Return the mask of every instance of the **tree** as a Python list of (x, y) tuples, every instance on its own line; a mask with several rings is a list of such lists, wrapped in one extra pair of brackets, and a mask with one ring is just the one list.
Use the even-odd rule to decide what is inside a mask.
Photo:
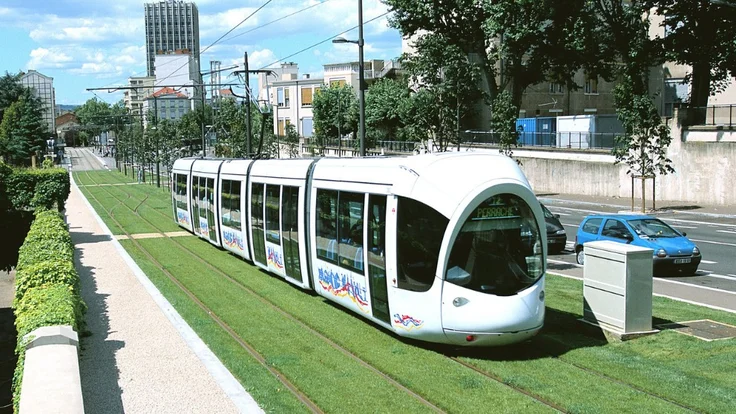
[(520, 109), (513, 104), (511, 94), (505, 91), (497, 96), (492, 108), (492, 130), (498, 138), (500, 147), (499, 152), (511, 158), (513, 154), (511, 147), (518, 147), (518, 133), (516, 127), (516, 120)]
[(664, 175), (675, 171), (666, 155), (667, 149), (671, 142), (668, 127), (664, 124), (648, 91), (650, 68), (664, 61), (664, 53), (659, 42), (649, 38), (649, 6), (646, 1), (596, 0), (589, 4), (598, 20), (596, 35), (598, 43), (602, 45), (608, 57), (600, 61), (598, 67), (603, 68), (606, 76), (619, 82), (614, 91), (614, 100), (618, 117), (623, 123), (625, 132), (623, 136), (617, 139), (617, 146), (613, 151), (617, 163), (626, 163), (629, 168), (626, 174), (642, 177), (642, 196), (644, 200), (645, 178), (654, 178), (657, 174)]
[(24, 88), (18, 100), (7, 108), (0, 126), (0, 153), (5, 159), (8, 164), (17, 165), (30, 165), (32, 156), (44, 150), (46, 146), (46, 140), (50, 135), (47, 126), (42, 117), (42, 103), (38, 98), (34, 97), (29, 89)]
[(0, 122), (2, 121), (4, 112), (9, 106), (18, 100), (21, 95), (24, 88), (20, 81), (20, 74), (12, 75), (6, 72), (4, 76), (0, 77)]
[[(487, 102), (493, 102), (500, 91), (510, 89), (513, 106), (520, 107), (522, 94), (528, 86), (548, 80), (562, 81), (573, 86), (573, 74), (582, 64), (585, 54), (593, 50), (584, 40), (589, 29), (584, 8), (586, 0), (460, 0), (434, 1), (431, 6), (424, 2), (412, 0), (384, 0), (394, 12), (389, 22), (406, 37), (411, 37), (415, 44), (417, 60), (428, 59), (435, 65), (443, 65), (441, 53), (436, 53), (443, 47), (466, 58), (466, 65), (475, 69), (480, 77), (474, 87), (484, 93)], [(426, 53), (426, 48), (431, 48), (435, 53)]]
[(295, 126), (289, 123), (286, 127), (284, 144), (286, 147), (289, 158), (297, 158), (300, 156), (299, 149), (299, 136)]
[(407, 112), (410, 99), (408, 85), (405, 80), (382, 79), (369, 87), (366, 94), (365, 118), (366, 124), (366, 146), (379, 140), (404, 140), (403, 130), (407, 121)]
[(335, 84), (328, 87), (323, 87), (314, 95), (312, 107), (313, 108), (314, 136), (319, 147), (324, 148), (327, 144), (326, 139), (344, 136), (351, 133), (357, 134), (359, 113), (356, 95), (352, 87), (347, 85), (339, 85)]
[(614, 91), (616, 102), (624, 102), (628, 104), (617, 107), (618, 115), (624, 126), (625, 134), (617, 139), (619, 145), (614, 150), (617, 163), (622, 162), (628, 165), (627, 173), (633, 177), (640, 177), (642, 189), (642, 213), (645, 208), (645, 183), (647, 178), (654, 178), (658, 175), (664, 175), (674, 172), (671, 159), (667, 158), (667, 150), (672, 140), (669, 127), (663, 122), (650, 96), (634, 94), (630, 82), (625, 81), (618, 84)]
[(107, 131), (114, 123), (114, 118), (111, 117), (112, 109), (110, 104), (99, 100), (95, 97), (89, 99), (82, 105), (74, 110), (80, 124), (88, 134), (92, 138), (99, 136), (103, 131)]
[[(651, 0), (646, 2), (644, 6), (657, 8), (655, 13), (665, 18), (661, 25), (665, 28), (665, 36), (656, 40), (663, 48), (666, 58), (679, 64), (690, 65), (691, 69), (686, 78), (691, 85), (690, 106), (694, 108), (707, 108), (709, 96), (724, 89), (736, 74), (736, 36), (734, 36), (734, 25), (736, 21), (736, 2), (693, 0)], [(693, 112), (696, 117), (694, 122), (702, 122), (705, 117), (705, 110)]]

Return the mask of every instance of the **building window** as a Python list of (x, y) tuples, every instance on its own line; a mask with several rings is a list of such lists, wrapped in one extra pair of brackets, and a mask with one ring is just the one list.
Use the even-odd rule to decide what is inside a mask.
[(284, 136), (285, 134), (285, 129), (287, 125), (290, 125), (290, 119), (288, 118), (279, 118), (278, 123), (278, 135), (280, 136)]
[(598, 81), (597, 76), (591, 75), (587, 73), (585, 74), (585, 78), (584, 93), (587, 94), (598, 94)]
[(666, 79), (664, 86), (664, 116), (669, 117), (673, 116), (674, 108), (677, 105), (688, 100), (689, 92), (689, 85), (685, 81), (685, 79), (679, 78), (680, 79), (675, 78), (671, 79)]
[(334, 80), (330, 80), (329, 85), (330, 83), (330, 87), (341, 87), (345, 85), (346, 83), (345, 79), (336, 79)]
[(289, 107), (289, 88), (285, 87), (279, 87), (281, 88), (277, 88), (277, 103), (279, 107)]
[(302, 121), (301, 135), (304, 137), (311, 137), (313, 134), (313, 118), (309, 117), (310, 118), (303, 118)]
[(563, 94), (564, 92), (564, 85), (560, 83), (553, 82), (549, 82), (549, 93), (552, 94)]
[(303, 87), (305, 88), (301, 88), (301, 105), (304, 107), (311, 107), (312, 105), (312, 99), (313, 95), (312, 88), (310, 87)]

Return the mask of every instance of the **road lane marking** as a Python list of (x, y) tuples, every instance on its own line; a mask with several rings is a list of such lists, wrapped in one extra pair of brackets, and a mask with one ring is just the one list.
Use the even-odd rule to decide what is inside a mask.
[(715, 244), (720, 245), (731, 246), (736, 247), (736, 244), (732, 243), (718, 242), (705, 240), (695, 239), (690, 239), (691, 241), (705, 243)]
[[(736, 310), (725, 308), (694, 301), (657, 293), (653, 293), (653, 296), (661, 297), (666, 298), (677, 301), (691, 304), (706, 307), (712, 309), (724, 311), (731, 313), (736, 313)], [(736, 294), (736, 292), (733, 292), (711, 288), (679, 282), (661, 279), (662, 278), (656, 278), (659, 280), (685, 285), (691, 287), (698, 287), (702, 288), (730, 294)], [(583, 281), (583, 278), (565, 274), (552, 272), (547, 271), (547, 274), (575, 280)]]
[[(723, 227), (732, 228), (736, 228), (736, 224), (721, 223), (707, 222), (694, 220), (682, 219), (676, 218), (664, 217), (664, 221), (680, 222), (684, 223), (702, 225), (707, 225)], [(618, 213), (614, 213), (603, 211), (584, 209), (565, 207), (555, 205), (554, 207), (557, 209), (565, 209), (565, 210), (581, 212), (591, 214), (602, 214), (609, 215)], [(628, 207), (622, 206), (612, 206), (612, 208), (626, 208)]]
[(580, 265), (576, 263), (569, 263), (571, 262), (556, 260), (547, 258), (547, 262), (558, 264), (571, 265), (582, 268), (585, 265)]
[(687, 229), (698, 229), (699, 227), (694, 226), (690, 226), (676, 225), (675, 228), (676, 226), (679, 230), (680, 228)]
[(724, 230), (716, 230), (716, 232), (723, 233), (736, 234), (736, 231)]
[[(736, 292), (719, 289), (706, 286), (697, 285), (663, 278), (659, 277), (653, 278), (663, 282), (682, 285), (685, 286), (703, 289), (732, 295), (736, 295)], [(709, 276), (708, 274), (703, 276)]]
[(728, 280), (735, 281), (736, 281), (736, 276), (720, 275), (721, 274), (709, 273), (707, 275), (703, 275), (706, 276), (711, 277)]
[(701, 263), (706, 264), (715, 264), (719, 262), (710, 261), (706, 260), (701, 260)]
[(555, 211), (549, 210), (553, 212), (553, 214), (557, 214), (561, 216), (568, 216), (572, 215), (568, 213), (557, 212)]
[(562, 226), (578, 227), (580, 226), (576, 224), (562, 223), (560, 223), (564, 225)]

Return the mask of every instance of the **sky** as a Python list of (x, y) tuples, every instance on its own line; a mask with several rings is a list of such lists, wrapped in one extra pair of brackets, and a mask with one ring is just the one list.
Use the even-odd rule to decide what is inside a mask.
[[(146, 76), (146, 66), (143, 0), (0, 0), (0, 75), (34, 69), (47, 76), (53, 77), (57, 104), (74, 105), (81, 104), (93, 97), (112, 103), (122, 100), (123, 92), (87, 91), (87, 88), (126, 86), (130, 76)], [(209, 60), (220, 60), (222, 68), (242, 64), (244, 51), (248, 53), (250, 69), (259, 69), (282, 62), (298, 63), (300, 76), (307, 73), (314, 77), (322, 77), (322, 64), (358, 61), (358, 47), (353, 44), (333, 44), (329, 39), (338, 36), (357, 41), (358, 29), (348, 30), (358, 25), (358, 0), (230, 0), (195, 0), (199, 11), (201, 65), (202, 71), (209, 71)], [(388, 26), (387, 15), (364, 24), (364, 59), (392, 59), (401, 55), (401, 37), (398, 31)], [(387, 7), (378, 0), (363, 0), (363, 21), (368, 21), (387, 12)], [(235, 76), (223, 71), (220, 82), (239, 82)], [(215, 41), (237, 25), (234, 30), (213, 46)], [(239, 25), (244, 19), (266, 3), (264, 7)], [(241, 94), (243, 89), (234, 88), (235, 93)]]

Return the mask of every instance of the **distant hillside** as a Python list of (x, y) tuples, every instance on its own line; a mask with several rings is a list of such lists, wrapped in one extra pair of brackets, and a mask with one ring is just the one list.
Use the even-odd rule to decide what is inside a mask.
[(61, 105), (56, 105), (57, 109), (57, 111), (73, 111), (81, 105), (63, 105), (59, 104)]

